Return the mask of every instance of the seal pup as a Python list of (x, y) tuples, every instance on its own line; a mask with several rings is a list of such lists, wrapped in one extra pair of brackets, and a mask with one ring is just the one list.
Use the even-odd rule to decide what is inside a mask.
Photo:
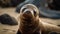
[(20, 18), (19, 16), (20, 20), (20, 24), (17, 34), (40, 34), (40, 30), (39, 17), (39, 11), (37, 7), (35, 5), (31, 4), (27, 4), (23, 6), (20, 11)]

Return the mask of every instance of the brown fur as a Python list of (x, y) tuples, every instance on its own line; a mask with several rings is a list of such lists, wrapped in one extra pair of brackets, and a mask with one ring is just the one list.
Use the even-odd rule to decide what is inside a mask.
[[(33, 34), (37, 32), (38, 33), (39, 32), (40, 34), (40, 27), (39, 24), (40, 26), (39, 21), (39, 16), (35, 14), (37, 16), (33, 16), (35, 15), (30, 13), (29, 14), (25, 13), (21, 13), (20, 16), (20, 22), (19, 31), (23, 34)], [(29, 8), (30, 10), (30, 7)], [(33, 9), (33, 8), (32, 7), (32, 9)]]
[[(57, 31), (58, 32), (59, 31), (60, 32), (60, 28), (56, 26), (55, 28), (55, 25), (49, 24), (44, 22), (44, 23), (40, 21), (39, 14), (38, 13), (39, 13), (38, 9), (36, 9), (37, 7), (34, 6), (34, 5), (33, 6), (28, 4), (26, 6), (24, 6), (24, 8), (22, 8), (20, 14), (19, 18), (20, 18), (20, 26), (19, 26), (19, 31), (21, 34), (37, 34), (38, 33), (38, 34), (49, 34), (49, 32), (54, 31), (55, 32)], [(31, 10), (34, 10), (35, 8), (36, 14), (32, 14), (32, 12), (31, 13), (24, 13), (24, 11), (22, 11), (24, 8), (31, 9)], [(30, 8), (30, 7), (32, 7)], [(34, 13), (34, 11), (33, 12)], [(40, 32), (42, 32), (40, 33)], [(26, 10), (26, 9), (25, 10)], [(35, 15), (35, 16), (34, 16)], [(55, 29), (56, 28), (56, 29)]]
[[(20, 12), (21, 10), (19, 18), (20, 20), (20, 25), (18, 31), (22, 34), (42, 34), (40, 33), (44, 34), (48, 34), (47, 31), (46, 32), (42, 24), (39, 19), (39, 12), (37, 8), (38, 7), (36, 7), (33, 5), (34, 6), (30, 5), (26, 4), (28, 5), (24, 6), (25, 8), (35, 10), (36, 12), (36, 14), (28, 13), (30, 14), (26, 13), (22, 13), (25, 11), (22, 11), (24, 8), (21, 9)], [(35, 16), (34, 17), (34, 15), (35, 15)]]
[[(29, 16), (24, 14), (23, 16), (20, 16), (21, 19), (20, 21), (22, 22), (20, 23), (20, 30), (22, 33), (28, 33), (28, 34), (32, 34), (33, 32), (37, 31), (37, 29), (40, 29), (40, 27), (39, 27), (39, 20), (38, 19), (36, 19), (36, 17), (33, 17), (29, 15)], [(36, 29), (36, 28), (38, 28)], [(35, 29), (36, 29), (36, 30)], [(40, 31), (40, 30), (39, 31)]]

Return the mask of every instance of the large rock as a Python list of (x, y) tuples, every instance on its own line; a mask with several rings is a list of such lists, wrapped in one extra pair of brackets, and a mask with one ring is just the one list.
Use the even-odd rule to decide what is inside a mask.
[(54, 1), (48, 4), (48, 5), (50, 9), (56, 10), (60, 10), (60, 0), (52, 0)]
[(0, 16), (0, 21), (2, 24), (13, 25), (18, 25), (18, 23), (15, 18), (8, 15), (8, 14), (4, 14)]
[(59, 34), (55, 32), (54, 32), (50, 32), (50, 34)]

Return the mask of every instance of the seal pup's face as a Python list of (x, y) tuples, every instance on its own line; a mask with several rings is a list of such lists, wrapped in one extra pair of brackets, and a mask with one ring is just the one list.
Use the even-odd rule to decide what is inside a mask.
[(39, 26), (39, 12), (36, 6), (32, 4), (27, 4), (23, 6), (20, 11), (20, 28), (19, 29), (22, 34), (32, 34), (40, 29)]

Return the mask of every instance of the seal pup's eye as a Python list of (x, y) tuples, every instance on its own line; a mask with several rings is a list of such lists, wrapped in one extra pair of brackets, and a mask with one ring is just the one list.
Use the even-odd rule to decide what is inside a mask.
[(32, 11), (34, 12), (34, 16), (36, 17), (36, 11)]

